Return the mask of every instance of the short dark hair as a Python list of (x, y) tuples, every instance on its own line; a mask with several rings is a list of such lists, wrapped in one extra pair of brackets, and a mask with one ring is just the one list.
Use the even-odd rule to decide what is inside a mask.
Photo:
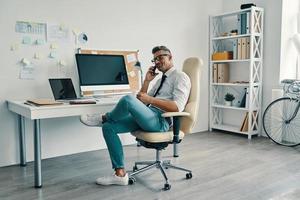
[(165, 46), (157, 46), (152, 49), (152, 54), (154, 54), (159, 51), (161, 50), (169, 52), (171, 55), (171, 51)]

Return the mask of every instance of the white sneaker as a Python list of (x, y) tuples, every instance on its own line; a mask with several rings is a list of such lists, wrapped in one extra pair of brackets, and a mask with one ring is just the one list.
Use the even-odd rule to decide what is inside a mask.
[(102, 177), (98, 178), (96, 181), (97, 184), (100, 185), (124, 185), (122, 186), (128, 185), (128, 181), (129, 177), (128, 178), (128, 173), (126, 173), (126, 175), (124, 177), (120, 177), (114, 174), (110, 176)]
[(80, 120), (82, 123), (88, 126), (102, 126), (102, 114), (96, 113), (97, 114), (93, 114), (81, 115)]

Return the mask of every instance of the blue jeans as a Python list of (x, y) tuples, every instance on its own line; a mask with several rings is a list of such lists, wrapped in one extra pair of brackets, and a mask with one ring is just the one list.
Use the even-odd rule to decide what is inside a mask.
[(140, 129), (151, 132), (161, 132), (169, 130), (169, 124), (165, 118), (161, 117), (162, 111), (153, 107), (148, 107), (135, 97), (130, 95), (128, 95), (121, 98), (120, 100), (111, 112), (106, 113), (107, 121), (103, 124), (102, 129), (104, 138), (107, 145), (113, 168), (124, 168), (124, 157), (122, 145), (120, 140), (118, 134), (131, 132)]

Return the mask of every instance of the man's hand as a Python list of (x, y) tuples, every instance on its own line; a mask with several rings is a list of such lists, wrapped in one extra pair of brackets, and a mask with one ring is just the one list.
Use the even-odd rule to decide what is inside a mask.
[(145, 81), (149, 81), (149, 82), (153, 80), (159, 73), (155, 73), (155, 66), (151, 66), (151, 68), (150, 66), (146, 74)]
[(151, 104), (153, 100), (154, 97), (150, 96), (146, 93), (142, 92), (140, 92), (137, 94), (137, 98), (145, 104)]

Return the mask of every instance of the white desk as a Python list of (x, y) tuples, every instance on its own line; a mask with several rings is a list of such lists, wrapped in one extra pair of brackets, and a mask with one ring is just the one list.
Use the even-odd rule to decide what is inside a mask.
[(41, 188), (42, 186), (41, 156), (41, 133), (40, 120), (43, 119), (74, 116), (79, 116), (83, 114), (94, 113), (104, 113), (110, 111), (116, 103), (117, 103), (118, 99), (111, 99), (105, 98), (102, 102), (101, 98), (97, 104), (89, 104), (71, 105), (67, 104), (54, 106), (44, 106), (40, 107), (25, 105), (23, 101), (12, 101), (8, 100), (8, 109), (14, 113), (18, 114), (19, 118), (20, 148), (20, 166), (26, 166), (26, 159), (25, 136), (25, 131), (24, 122), (26, 118), (33, 120), (34, 126), (34, 164), (35, 186), (37, 188)]

